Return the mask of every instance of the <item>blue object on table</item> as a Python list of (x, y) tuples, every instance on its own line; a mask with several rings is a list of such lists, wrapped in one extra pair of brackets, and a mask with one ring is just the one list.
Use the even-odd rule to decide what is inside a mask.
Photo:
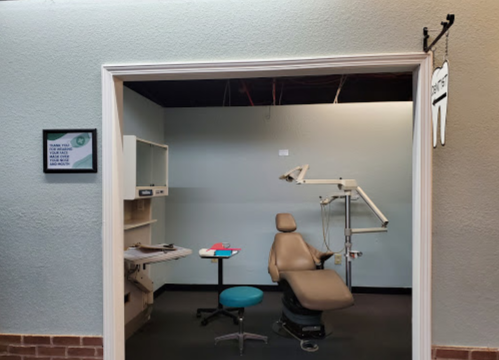
[(244, 286), (239, 286), (235, 287), (232, 287), (223, 291), (220, 296), (220, 301), (224, 306), (234, 308), (242, 308), (252, 306), (258, 304), (262, 301), (263, 297), (263, 292), (259, 289), (254, 287)]
[(232, 254), (232, 250), (216, 250), (215, 252), (215, 256), (225, 256), (230, 257)]

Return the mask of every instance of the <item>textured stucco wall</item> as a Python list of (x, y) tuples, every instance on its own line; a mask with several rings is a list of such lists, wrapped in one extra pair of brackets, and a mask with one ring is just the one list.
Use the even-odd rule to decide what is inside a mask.
[(474, 2), (449, 0), (392, 1), (312, 0), (246, 1), (217, 0), (133, 1), (30, 0), (15, 2), (0, 2), (0, 135), (1, 150), (0, 195), (0, 269), (4, 275), (0, 281), (0, 332), (102, 334), (101, 175), (43, 175), (41, 163), (41, 135), (43, 127), (101, 127), (100, 66), (104, 63), (133, 63), (292, 58), (369, 53), (420, 52), (423, 26), (436, 28), (448, 12), (454, 12), (457, 18), (450, 39), (451, 87), (447, 146), (434, 151), (434, 343), (452, 345), (499, 346), (496, 316), (499, 312), (499, 296), (497, 202), (496, 179), (499, 174), (497, 133), (499, 125), (495, 117), (499, 109), (499, 26), (496, 20), (499, 9), (498, 0)]

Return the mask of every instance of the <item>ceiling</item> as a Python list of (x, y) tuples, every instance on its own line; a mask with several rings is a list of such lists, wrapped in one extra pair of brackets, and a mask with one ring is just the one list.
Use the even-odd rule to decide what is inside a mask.
[(382, 74), (357, 74), (344, 77), (340, 75), (268, 78), (165, 81), (152, 81), (124, 82), (126, 86), (163, 107), (197, 107), (283, 105), (332, 103), (337, 93), (339, 84), (343, 81), (343, 85), (338, 97), (338, 103), (351, 102), (405, 101), (412, 101), (412, 73)]

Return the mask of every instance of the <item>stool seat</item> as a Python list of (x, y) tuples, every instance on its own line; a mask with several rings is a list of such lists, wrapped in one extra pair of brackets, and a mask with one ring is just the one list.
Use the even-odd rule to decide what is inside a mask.
[(220, 303), (227, 307), (238, 308), (242, 308), (251, 306), (256, 305), (262, 302), (263, 296), (263, 292), (259, 289), (254, 287), (246, 286), (239, 286), (235, 287), (232, 287), (223, 291), (220, 295)]

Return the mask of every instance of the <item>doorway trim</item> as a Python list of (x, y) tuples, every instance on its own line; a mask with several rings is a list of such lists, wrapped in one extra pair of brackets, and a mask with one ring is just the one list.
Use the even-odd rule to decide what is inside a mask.
[(123, 118), (123, 81), (181, 80), (321, 75), (355, 73), (413, 71), (414, 120), (413, 125), (412, 240), (413, 262), (412, 329), (412, 360), (431, 360), (431, 329), (432, 201), (432, 178), (431, 111), (430, 98), (432, 63), (432, 55), (424, 53), (407, 53), (403, 54), (360, 55), (323, 58), (261, 61), (192, 63), (102, 65), (102, 75), (102, 140), (103, 226), (102, 230), (103, 262), (103, 318), (104, 360), (125, 360), (123, 246), (123, 182), (122, 178), (123, 162), (122, 132)]

